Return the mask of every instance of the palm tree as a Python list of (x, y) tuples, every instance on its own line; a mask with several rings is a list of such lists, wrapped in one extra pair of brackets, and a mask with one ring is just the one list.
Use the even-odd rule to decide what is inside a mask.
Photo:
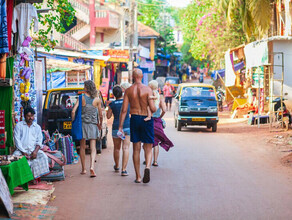
[(243, 29), (247, 36), (247, 37), (256, 36), (261, 37), (265, 35), (269, 29), (272, 16), (272, 3), (278, 0), (215, 0), (219, 9), (224, 12), (227, 18), (228, 24), (232, 23), (234, 17), (239, 16), (240, 20), (241, 20)]

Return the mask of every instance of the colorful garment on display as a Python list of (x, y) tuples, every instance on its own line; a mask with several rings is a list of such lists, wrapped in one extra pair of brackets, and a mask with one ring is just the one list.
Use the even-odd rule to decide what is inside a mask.
[(69, 135), (67, 136), (66, 136), (59, 138), (58, 143), (59, 150), (64, 154), (66, 158), (67, 164), (76, 164), (78, 161), (78, 154), (76, 152), (76, 148), (74, 147), (74, 143), (71, 136)]
[(9, 50), (11, 50), (12, 34), (12, 25), (13, 13), (14, 1), (12, 0), (7, 0), (7, 25), (8, 29), (7, 27), (8, 35), (8, 42)]
[[(18, 30), (19, 36), (17, 48), (19, 49), (27, 37), (29, 37), (29, 32), (30, 26), (34, 18), (34, 32), (38, 32), (38, 17), (36, 8), (33, 5), (29, 3), (20, 3), (14, 8), (12, 26), (12, 30), (15, 34), (17, 31), (17, 26)], [(18, 21), (18, 27), (16, 24), (16, 21)]]
[(4, 0), (0, 0), (0, 53), (8, 53), (9, 51), (8, 44), (8, 40), (7, 23), (6, 6), (6, 1)]
[[(29, 69), (27, 68), (26, 72), (24, 72), (27, 76), (29, 73), (29, 81), (22, 79), (23, 72), (25, 68), (24, 67), (20, 67), (19, 64), (21, 61), (21, 56), (18, 54), (14, 63), (15, 75), (14, 79), (15, 81), (14, 88), (15, 96), (15, 100), (14, 104), (16, 116), (15, 115), (16, 121), (21, 121), (21, 111), (22, 107), (21, 102), (22, 102), (21, 97), (25, 100), (29, 99), (30, 105), (36, 112), (37, 101), (36, 95), (35, 76), (34, 63), (34, 59), (33, 55), (29, 56)], [(37, 120), (37, 113), (35, 116), (35, 120)], [(25, 93), (20, 93), (23, 92)]]

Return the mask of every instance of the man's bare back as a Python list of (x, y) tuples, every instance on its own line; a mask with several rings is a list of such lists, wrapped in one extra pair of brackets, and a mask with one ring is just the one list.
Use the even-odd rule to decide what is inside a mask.
[(136, 83), (126, 90), (126, 94), (128, 97), (130, 105), (130, 114), (132, 114), (146, 116), (148, 115), (147, 107), (149, 106), (149, 96), (153, 95), (152, 94), (150, 87), (146, 86), (141, 83)]
[(136, 174), (136, 178), (135, 183), (141, 183), (140, 166), (140, 159), (141, 143), (143, 143), (143, 147), (145, 154), (146, 167), (144, 171), (143, 183), (148, 183), (150, 180), (150, 170), (152, 154), (152, 148), (154, 141), (154, 132), (153, 119), (149, 121), (144, 121), (148, 114), (148, 106), (150, 110), (153, 114), (156, 110), (156, 108), (153, 99), (149, 99), (153, 93), (150, 87), (146, 86), (142, 84), (143, 74), (140, 69), (135, 69), (133, 72), (133, 78), (135, 82), (132, 86), (125, 91), (124, 99), (123, 104), (121, 109), (119, 129), (120, 132), (123, 132), (123, 126), (129, 104), (130, 104), (130, 111), (131, 117), (130, 121), (131, 137), (131, 142), (133, 142), (133, 160)]

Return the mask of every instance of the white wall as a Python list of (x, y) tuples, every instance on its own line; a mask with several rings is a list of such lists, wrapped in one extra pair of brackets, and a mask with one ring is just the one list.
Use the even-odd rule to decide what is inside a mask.
[[(289, 100), (284, 103), (288, 104), (288, 108), (292, 109), (292, 40), (279, 40), (277, 41), (273, 41), (273, 51), (274, 53), (279, 52), (283, 52), (284, 54), (284, 93), (288, 93), (288, 95), (284, 97)], [(281, 67), (274, 67), (274, 71), (275, 73), (274, 77), (280, 79), (282, 70)], [(274, 58), (274, 65), (282, 65), (282, 62), (281, 55), (275, 55)], [(275, 91), (276, 95), (280, 95), (280, 84), (281, 83), (277, 82), (273, 85), (275, 86)]]

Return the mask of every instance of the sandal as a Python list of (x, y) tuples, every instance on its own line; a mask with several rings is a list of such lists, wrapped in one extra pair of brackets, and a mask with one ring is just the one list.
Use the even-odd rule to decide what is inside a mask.
[(152, 164), (152, 166), (157, 167), (158, 167), (158, 164), (155, 160)]
[(143, 183), (149, 183), (150, 181), (150, 169), (149, 168), (145, 168), (144, 172)]
[(121, 176), (128, 176), (128, 174), (126, 170), (121, 172)]
[(135, 180), (134, 179), (134, 183), (141, 183), (141, 181)]
[(90, 169), (90, 176), (91, 178), (96, 177), (96, 174), (93, 169)]
[(115, 164), (114, 167), (113, 167), (115, 171), (115, 172), (119, 172), (120, 168), (117, 168)]

